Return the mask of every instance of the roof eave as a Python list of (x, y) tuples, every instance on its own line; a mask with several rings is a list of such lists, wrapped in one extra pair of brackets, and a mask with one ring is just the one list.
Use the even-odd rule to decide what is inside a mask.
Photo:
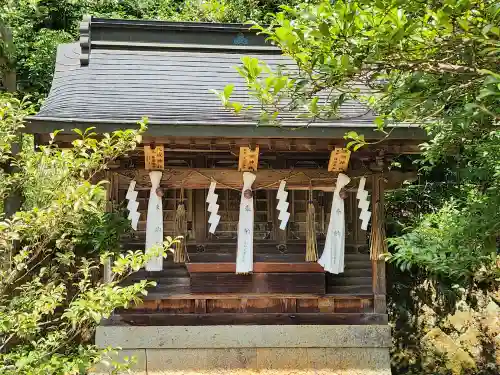
[[(340, 139), (344, 137), (347, 132), (353, 130), (364, 135), (367, 140), (379, 140), (385, 138), (386, 134), (369, 125), (349, 122), (341, 123), (336, 123), (336, 126), (300, 126), (296, 127), (288, 126), (257, 126), (255, 122), (233, 124), (221, 122), (201, 123), (182, 121), (174, 123), (168, 123), (150, 120), (146, 134), (154, 137), (167, 136), (190, 137), (219, 137), (235, 138), (248, 137), (263, 138), (267, 137), (286, 138), (331, 138)], [(90, 127), (95, 127), (98, 132), (104, 133), (127, 128), (134, 128), (138, 126), (138, 121), (108, 120), (78, 119), (67, 119), (33, 116), (28, 118), (23, 132), (34, 134), (47, 134), (59, 129), (66, 133), (71, 133), (74, 128), (84, 130)], [(389, 139), (412, 140), (424, 140), (428, 139), (426, 132), (416, 125), (409, 125), (405, 124), (392, 127)]]

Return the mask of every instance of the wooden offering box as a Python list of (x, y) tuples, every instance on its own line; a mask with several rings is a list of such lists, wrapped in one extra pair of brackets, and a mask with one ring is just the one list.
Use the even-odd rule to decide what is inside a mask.
[(236, 274), (236, 264), (229, 262), (213, 263), (188, 263), (187, 268), (190, 275), (191, 292), (206, 294), (214, 293), (263, 294), (324, 294), (326, 290), (324, 271), (319, 264), (312, 262), (291, 263), (275, 262), (254, 262), (253, 273), (249, 274)]

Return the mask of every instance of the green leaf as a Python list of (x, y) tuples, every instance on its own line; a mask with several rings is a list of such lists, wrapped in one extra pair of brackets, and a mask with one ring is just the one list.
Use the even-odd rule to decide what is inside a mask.
[(225, 100), (229, 100), (229, 99), (234, 89), (234, 84), (229, 84), (225, 86), (223, 91), (224, 93), (224, 97), (227, 99)]
[(274, 86), (274, 90), (273, 90), (275, 95), (279, 93), (285, 86), (287, 82), (287, 78), (283, 77), (279, 77), (276, 81), (275, 85)]
[(364, 143), (359, 143), (357, 144), (353, 147), (353, 151), (356, 151), (365, 145)]
[(377, 116), (374, 121), (375, 124), (379, 130), (383, 128), (385, 124), (385, 121), (383, 117), (379, 116)]
[(477, 104), (475, 103), (466, 103), (464, 107), (465, 111), (470, 112), (474, 112), (475, 108), (476, 109), (481, 107)]
[(326, 37), (330, 36), (330, 32), (328, 24), (324, 22), (323, 22), (319, 24), (319, 29), (322, 34)]
[(465, 31), (469, 31), (470, 27), (469, 22), (465, 19), (459, 19), (458, 22), (461, 28)]
[(318, 103), (319, 97), (317, 97), (317, 96), (313, 98), (310, 103), (309, 109), (313, 114), (317, 114), (319, 111), (318, 107)]
[(348, 149), (352, 149), (350, 148), (357, 144), (357, 141), (351, 141), (347, 143), (346, 148)]
[(341, 58), (341, 64), (344, 69), (346, 69), (350, 67), (350, 60), (349, 56), (344, 54)]
[(243, 103), (235, 102), (231, 102), (231, 105), (236, 113), (240, 113), (240, 111), (244, 108), (244, 104)]

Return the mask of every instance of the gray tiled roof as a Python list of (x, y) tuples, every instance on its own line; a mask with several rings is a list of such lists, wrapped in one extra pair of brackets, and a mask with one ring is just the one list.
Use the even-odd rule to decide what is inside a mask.
[[(227, 83), (236, 85), (231, 99), (248, 104), (256, 104), (247, 94), (243, 79), (233, 68), (241, 63), (241, 54), (228, 51), (211, 51), (177, 50), (155, 51), (100, 49), (92, 50), (88, 67), (80, 67), (80, 47), (78, 43), (59, 45), (55, 73), (51, 91), (44, 105), (36, 117), (79, 118), (99, 120), (105, 119), (114, 120), (135, 121), (146, 115), (150, 120), (168, 124), (185, 123), (207, 124), (218, 123), (239, 125), (254, 121), (258, 118), (256, 109), (245, 116), (237, 115), (223, 108), (219, 99), (210, 89), (222, 89)], [(351, 120), (356, 116), (355, 122), (372, 122), (372, 117), (360, 103), (350, 102), (342, 107), (341, 116), (347, 118), (323, 124), (329, 126)], [(279, 55), (251, 53), (251, 57), (256, 57), (274, 66), (279, 64), (292, 67), (288, 60)], [(296, 118), (296, 114), (284, 113), (281, 116), (283, 125), (306, 125), (307, 120)]]
[[(50, 93), (39, 113), (30, 119), (32, 132), (38, 126), (57, 123), (131, 124), (147, 116), (152, 124), (165, 126), (158, 134), (169, 135), (166, 127), (194, 127), (194, 137), (198, 126), (238, 130), (242, 127), (255, 127), (258, 117), (258, 111), (250, 111), (244, 116), (239, 116), (223, 108), (219, 100), (211, 89), (221, 90), (228, 83), (236, 85), (231, 99), (248, 104), (255, 104), (249, 97), (242, 78), (235, 69), (243, 55), (256, 57), (275, 67), (281, 65), (289, 69), (294, 69), (293, 62), (280, 54), (278, 49), (260, 43), (254, 34), (248, 32), (250, 42), (258, 45), (233, 45), (234, 39), (242, 36), (242, 26), (229, 25), (183, 24), (140, 21), (98, 20), (89, 29), (90, 39), (82, 38), (84, 42), (60, 45), (57, 52), (56, 68)], [(309, 124), (308, 132), (322, 132), (327, 129), (339, 128), (343, 132), (348, 128), (373, 128), (373, 114), (358, 102), (348, 102), (341, 108), (340, 118)], [(283, 112), (280, 116), (282, 128), (297, 127), (308, 125), (308, 119), (297, 119), (297, 113)]]

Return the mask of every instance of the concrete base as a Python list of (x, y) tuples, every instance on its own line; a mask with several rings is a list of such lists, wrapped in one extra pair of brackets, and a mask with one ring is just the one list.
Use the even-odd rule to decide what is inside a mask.
[[(134, 356), (137, 361), (132, 367), (132, 374), (138, 375), (225, 374), (321, 375), (390, 375), (390, 361), (389, 357), (390, 331), (388, 326), (212, 326), (208, 327), (99, 327), (96, 338), (97, 344), (102, 347), (113, 346), (122, 348), (119, 357)], [(108, 374), (110, 369), (103, 365), (95, 370), (94, 374)]]

